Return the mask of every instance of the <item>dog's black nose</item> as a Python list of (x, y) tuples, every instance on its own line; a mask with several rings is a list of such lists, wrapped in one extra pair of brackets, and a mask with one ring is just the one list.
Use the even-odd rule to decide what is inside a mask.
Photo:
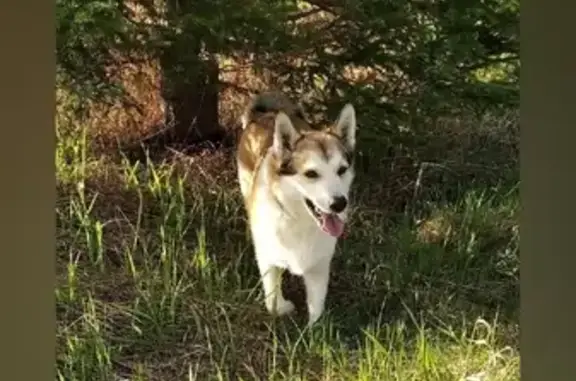
[(338, 213), (342, 212), (346, 207), (347, 205), (347, 200), (344, 196), (339, 196), (334, 198), (332, 203), (330, 206), (330, 208), (333, 212)]

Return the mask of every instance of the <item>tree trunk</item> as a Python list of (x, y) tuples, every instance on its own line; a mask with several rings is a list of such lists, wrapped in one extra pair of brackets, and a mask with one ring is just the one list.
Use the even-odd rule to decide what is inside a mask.
[[(192, 28), (172, 36), (172, 42), (161, 51), (160, 62), (162, 73), (162, 94), (166, 108), (166, 130), (161, 139), (165, 145), (190, 145), (206, 141), (217, 142), (224, 138), (224, 130), (219, 124), (218, 106), (219, 72), (218, 63), (212, 55), (207, 58), (203, 57), (206, 53), (202, 48), (202, 34)], [(175, 0), (168, 0), (166, 17), (168, 23), (178, 25), (183, 14), (187, 14), (190, 10), (184, 8)]]
[(219, 125), (218, 110), (218, 89), (219, 69), (217, 63), (213, 60), (198, 60), (194, 62), (175, 62), (171, 60), (164, 60), (162, 64), (163, 68), (173, 68), (177, 66), (188, 68), (179, 73), (170, 69), (164, 70), (163, 87), (164, 98), (167, 106), (167, 125), (171, 126), (171, 139), (174, 143), (185, 144), (192, 144), (208, 140), (214, 142), (223, 139), (223, 128)]

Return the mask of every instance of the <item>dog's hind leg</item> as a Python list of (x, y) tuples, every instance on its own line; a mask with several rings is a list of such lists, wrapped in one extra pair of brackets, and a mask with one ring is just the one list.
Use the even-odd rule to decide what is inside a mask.
[(303, 276), (306, 289), (307, 304), (309, 316), (308, 326), (312, 326), (320, 317), (324, 310), (330, 275), (330, 261), (324, 261), (304, 273)]
[(259, 267), (261, 275), (262, 283), (265, 295), (265, 304), (267, 309), (271, 314), (275, 314), (280, 316), (291, 313), (295, 308), (294, 304), (290, 301), (284, 298), (281, 287), (281, 279), (282, 271), (279, 267), (259, 263)]

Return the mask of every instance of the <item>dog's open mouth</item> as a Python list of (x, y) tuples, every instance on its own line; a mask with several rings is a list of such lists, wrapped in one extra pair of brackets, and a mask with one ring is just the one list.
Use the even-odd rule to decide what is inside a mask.
[(305, 197), (305, 203), (307, 207), (318, 224), (323, 231), (330, 235), (334, 237), (340, 237), (344, 230), (344, 222), (337, 214), (333, 213), (326, 213), (320, 210), (312, 201)]

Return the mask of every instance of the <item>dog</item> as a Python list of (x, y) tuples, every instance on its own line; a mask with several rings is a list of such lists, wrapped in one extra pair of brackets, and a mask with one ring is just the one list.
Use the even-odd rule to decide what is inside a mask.
[(269, 312), (280, 316), (291, 313), (295, 307), (291, 301), (285, 299), (280, 286), (281, 274), (285, 269), (304, 279), (309, 326), (313, 325), (323, 314), (329, 281), (331, 263), (338, 238), (342, 235), (350, 207), (349, 192), (355, 176), (353, 161), (356, 142), (356, 115), (354, 107), (350, 104), (344, 105), (336, 122), (323, 126), (312, 126), (307, 122), (302, 108), (294, 103), (283, 93), (271, 91), (261, 93), (253, 97), (242, 116), (242, 130), (236, 153), (238, 177), (265, 297), (265, 306)]

